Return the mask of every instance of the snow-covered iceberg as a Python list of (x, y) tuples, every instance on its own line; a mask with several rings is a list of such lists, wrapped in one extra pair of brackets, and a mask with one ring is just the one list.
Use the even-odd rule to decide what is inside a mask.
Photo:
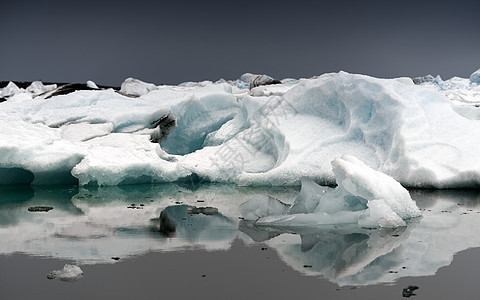
[[(206, 181), (230, 182), (242, 185), (299, 185), (303, 176), (322, 183), (335, 183), (330, 161), (342, 154), (354, 155), (370, 167), (391, 176), (405, 186), (413, 187), (455, 188), (480, 186), (480, 133), (478, 127), (480, 95), (474, 74), (471, 79), (432, 80), (415, 85), (410, 78), (384, 79), (341, 72), (306, 79), (273, 80), (273, 84), (250, 87), (251, 75), (235, 81), (187, 83), (176, 86), (155, 85), (128, 78), (119, 90), (97, 88), (49, 97), (11, 86), (2, 89), (1, 94), (9, 98), (0, 104), (0, 184), (52, 184), (77, 182), (81, 184), (115, 185), (151, 182), (173, 182), (193, 174)], [(461, 95), (467, 95), (469, 100), (456, 105)], [(39, 86), (37, 90), (50, 90)]]
[(302, 179), (302, 189), (291, 208), (287, 210), (284, 203), (273, 199), (263, 199), (259, 197), (253, 197), (240, 206), (240, 211), (245, 219), (255, 220), (255, 225), (282, 228), (315, 227), (329, 225), (348, 225), (354, 224), (364, 228), (393, 228), (406, 226), (405, 221), (420, 216), (420, 211), (406, 189), (391, 177), (380, 172), (373, 170), (354, 157), (346, 155), (331, 162), (338, 186), (334, 189), (322, 187), (308, 179)]

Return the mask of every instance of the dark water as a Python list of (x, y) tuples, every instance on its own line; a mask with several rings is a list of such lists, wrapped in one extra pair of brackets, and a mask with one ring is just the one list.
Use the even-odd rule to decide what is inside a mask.
[[(480, 229), (477, 225), (480, 218), (480, 191), (410, 191), (423, 213), (423, 217), (404, 228), (395, 230), (367, 230), (354, 227), (336, 226), (317, 228), (299, 228), (289, 231), (272, 228), (259, 228), (241, 218), (237, 207), (255, 193), (270, 195), (291, 204), (299, 190), (292, 188), (244, 188), (222, 185), (148, 185), (85, 189), (73, 186), (55, 187), (4, 187), (0, 191), (0, 299), (111, 299), (138, 299), (174, 297), (178, 299), (197, 297), (216, 299), (290, 299), (298, 296), (304, 299), (399, 299), (407, 286), (418, 286), (414, 297), (421, 299), (476, 299), (480, 288), (475, 279), (480, 275)], [(84, 276), (71, 282), (46, 278), (49, 271), (62, 269), (65, 264), (79, 265)], [(45, 211), (31, 211), (35, 208), (48, 207)]]

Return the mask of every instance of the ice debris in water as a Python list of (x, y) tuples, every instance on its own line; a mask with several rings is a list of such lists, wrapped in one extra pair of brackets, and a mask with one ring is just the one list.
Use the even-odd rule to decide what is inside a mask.
[(68, 281), (72, 282), (80, 279), (83, 278), (83, 272), (79, 267), (75, 265), (65, 264), (64, 268), (61, 270), (54, 270), (50, 272), (47, 276), (48, 279), (53, 279), (58, 278), (63, 281)]
[(310, 179), (302, 178), (302, 189), (291, 208), (287, 209), (287, 205), (270, 197), (254, 196), (245, 203), (241, 205), (240, 210), (244, 219), (256, 220), (255, 225), (290, 227), (347, 224), (355, 224), (364, 228), (392, 228), (406, 226), (406, 220), (420, 216), (420, 211), (410, 196), (409, 192), (391, 177), (368, 167), (354, 156), (345, 155), (332, 161), (333, 170), (338, 186), (334, 188), (323, 187), (318, 185)]

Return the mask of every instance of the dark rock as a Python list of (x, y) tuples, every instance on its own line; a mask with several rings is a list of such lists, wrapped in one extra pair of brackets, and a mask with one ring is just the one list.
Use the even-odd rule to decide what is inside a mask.
[(30, 212), (47, 212), (54, 209), (53, 207), (47, 206), (32, 206), (34, 207), (29, 207), (28, 210)]
[(427, 76), (416, 77), (412, 79), (414, 83), (415, 84), (417, 85), (428, 82), (432, 82), (435, 78), (431, 75), (425, 75)]
[(58, 87), (58, 88), (49, 93), (45, 98), (46, 99), (56, 96), (69, 94), (76, 91), (81, 90), (98, 90), (98, 89), (90, 87), (87, 84), (83, 83), (70, 83)]
[(150, 123), (151, 128), (156, 128), (156, 130), (152, 133), (150, 137), (150, 141), (154, 143), (160, 143), (166, 141), (167, 137), (177, 128), (177, 118), (174, 114), (170, 113), (164, 115), (160, 118)]
[(120, 257), (111, 257), (111, 259), (116, 261), (120, 260)]
[(250, 89), (260, 86), (265, 85), (280, 84), (281, 82), (281, 81), (270, 77), (266, 75), (259, 75), (255, 77), (250, 81), (249, 86)]
[(355, 286), (345, 286), (343, 287), (336, 288), (336, 291), (349, 290), (354, 290), (358, 288)]
[(402, 294), (403, 297), (409, 297), (417, 295), (414, 293), (413, 292), (418, 289), (420, 288), (417, 286), (413, 286), (412, 285), (408, 286), (409, 287), (403, 289)]
[(310, 268), (313, 266), (311, 265), (303, 265), (304, 268)]

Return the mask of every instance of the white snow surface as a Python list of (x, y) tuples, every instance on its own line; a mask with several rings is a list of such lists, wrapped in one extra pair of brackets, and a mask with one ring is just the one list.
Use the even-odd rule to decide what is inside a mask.
[[(278, 84), (248, 88), (248, 83), (241, 80), (211, 82), (187, 83), (176, 86), (156, 85), (129, 78), (122, 85), (121, 94), (111, 90), (79, 91), (46, 99), (28, 91), (10, 85), (0, 91), (7, 101), (0, 103), (0, 184), (22, 183), (45, 184), (77, 181), (82, 185), (88, 184), (111, 185), (147, 182), (172, 182), (193, 173), (207, 180), (245, 185), (298, 185), (302, 176), (324, 183), (335, 183), (330, 161), (343, 154), (354, 155), (372, 169), (383, 172), (408, 187), (462, 188), (480, 186), (480, 143), (479, 118), (480, 91), (474, 75), (469, 79), (454, 78), (444, 81), (438, 78), (415, 86), (409, 78), (382, 79), (361, 75), (338, 72), (307, 79), (286, 79)], [(156, 137), (162, 144), (149, 142)], [(168, 117), (176, 122), (161, 122)]]
[(430, 82), (423, 82), (421, 86), (433, 88), (451, 100), (455, 111), (466, 118), (476, 120), (480, 120), (480, 69), (471, 74), (470, 79), (455, 77), (444, 81), (439, 75)]
[(255, 225), (262, 226), (287, 228), (296, 227), (310, 227), (343, 224), (356, 224), (362, 228), (394, 228), (406, 226), (405, 220), (411, 219), (421, 216), (420, 211), (410, 196), (409, 192), (391, 177), (380, 172), (373, 170), (353, 156), (345, 155), (332, 161), (333, 172), (339, 187), (334, 189), (322, 187), (307, 179), (302, 179), (302, 189), (289, 212), (283, 208), (284, 204), (278, 200), (253, 197), (240, 206), (240, 211), (245, 219), (256, 220)]

